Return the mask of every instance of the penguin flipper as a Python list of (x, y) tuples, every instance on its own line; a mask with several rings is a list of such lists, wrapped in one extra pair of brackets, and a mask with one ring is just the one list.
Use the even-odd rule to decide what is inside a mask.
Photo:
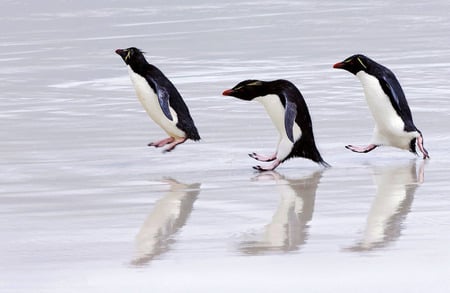
[(384, 93), (388, 96), (393, 107), (396, 112), (399, 116), (404, 121), (405, 125), (405, 131), (415, 131), (416, 129), (413, 122), (412, 117), (411, 111), (406, 100), (406, 98), (402, 89), (396, 78), (383, 75), (379, 80), (379, 82), (382, 88)]
[(156, 92), (158, 99), (159, 103), (164, 114), (168, 119), (173, 121), (172, 114), (171, 116), (169, 105), (169, 101), (170, 97), (168, 91), (164, 88), (160, 86), (156, 85)]
[(285, 119), (284, 124), (287, 136), (292, 143), (294, 143), (293, 130), (294, 123), (297, 115), (297, 107), (295, 103), (290, 101), (286, 98), (285, 113)]

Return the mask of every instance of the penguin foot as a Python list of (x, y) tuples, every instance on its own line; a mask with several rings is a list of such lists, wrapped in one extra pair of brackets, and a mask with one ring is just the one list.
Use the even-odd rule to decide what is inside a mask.
[(173, 139), (173, 142), (169, 144), (167, 148), (162, 152), (165, 153), (172, 151), (177, 145), (184, 143), (187, 139), (188, 138), (181, 138), (179, 139)]
[(419, 149), (422, 153), (423, 155), (423, 159), (430, 159), (428, 152), (424, 147), (423, 144), (423, 137), (424, 136), (420, 135), (417, 140), (417, 144)]
[(157, 148), (158, 148), (173, 142), (175, 139), (172, 137), (170, 137), (156, 142), (152, 142), (148, 144), (149, 147), (153, 146)]
[(247, 154), (252, 158), (259, 161), (266, 162), (270, 162), (276, 159), (276, 155), (278, 154), (274, 153), (273, 155), (269, 156), (260, 155), (254, 152), (250, 154)]
[(281, 161), (277, 159), (276, 158), (275, 162), (267, 167), (263, 167), (259, 165), (255, 166), (253, 166), (253, 170), (254, 169), (261, 172), (264, 171), (271, 171), (273, 170), (281, 164)]
[(364, 147), (349, 145), (348, 145), (344, 147), (354, 152), (361, 153), (367, 153), (373, 150), (378, 147), (378, 146), (374, 144), (370, 144), (370, 145)]

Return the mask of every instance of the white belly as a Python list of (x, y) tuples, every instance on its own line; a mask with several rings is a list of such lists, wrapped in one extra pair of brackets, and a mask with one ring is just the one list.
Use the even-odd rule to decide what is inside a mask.
[(176, 113), (170, 106), (170, 110), (173, 120), (173, 121), (167, 118), (164, 114), (159, 103), (157, 95), (144, 78), (133, 71), (130, 66), (128, 66), (129, 74), (132, 82), (135, 88), (137, 96), (139, 100), (143, 107), (154, 122), (158, 124), (167, 134), (173, 137), (185, 137), (185, 133), (181, 130), (176, 127), (176, 124), (178, 120)]
[[(265, 96), (254, 99), (262, 103), (271, 119), (273, 123), (279, 132), (280, 136), (277, 152), (277, 157), (280, 161), (286, 158), (292, 150), (293, 144), (289, 139), (286, 132), (285, 127), (285, 110), (281, 102), (279, 97), (276, 95), (267, 95)], [(301, 132), (300, 128), (297, 123), (294, 122), (293, 129), (293, 133), (294, 141), (297, 141), (301, 136)]]
[(379, 81), (374, 77), (360, 70), (357, 75), (361, 82), (363, 87), (367, 103), (374, 119), (376, 124), (372, 141), (372, 143), (379, 145), (390, 145), (406, 149), (409, 149), (409, 143), (412, 138), (416, 136), (416, 132), (408, 133), (404, 131), (404, 123), (398, 115), (392, 105), (388, 96), (384, 92), (380, 85)]

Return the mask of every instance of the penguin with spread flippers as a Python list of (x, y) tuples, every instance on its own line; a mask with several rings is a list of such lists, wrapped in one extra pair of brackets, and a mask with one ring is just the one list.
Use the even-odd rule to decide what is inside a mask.
[(366, 153), (371, 151), (379, 146), (386, 145), (404, 149), (416, 154), (416, 144), (423, 155), (423, 159), (428, 159), (429, 155), (424, 146), (422, 133), (414, 124), (411, 112), (403, 91), (397, 79), (391, 70), (377, 63), (371, 59), (361, 54), (357, 54), (349, 57), (341, 62), (334, 64), (333, 68), (343, 69), (348, 71), (358, 77), (362, 84), (367, 102), (370, 110), (375, 121), (375, 127), (372, 139), (369, 145), (364, 147), (360, 147), (351, 145), (345, 146), (349, 150), (360, 153)]
[(196, 141), (200, 140), (199, 134), (187, 106), (178, 91), (169, 79), (155, 66), (147, 62), (141, 50), (133, 47), (125, 49), (117, 49), (115, 52), (120, 55), (128, 67), (129, 74), (139, 100), (146, 111), (153, 121), (159, 125), (170, 137), (156, 142), (149, 143), (148, 146), (161, 147), (168, 145), (164, 152), (168, 152), (172, 150), (179, 144), (183, 143), (188, 139)]
[(223, 92), (224, 96), (231, 96), (248, 101), (255, 100), (262, 103), (279, 133), (279, 137), (277, 149), (273, 155), (267, 156), (260, 155), (255, 153), (249, 154), (249, 156), (259, 161), (266, 162), (274, 161), (267, 167), (258, 166), (252, 167), (259, 171), (273, 170), (283, 162), (294, 157), (301, 157), (309, 159), (317, 163), (327, 167), (329, 166), (322, 158), (316, 146), (313, 133), (311, 118), (306, 103), (297, 87), (287, 80), (264, 81), (254, 80), (246, 80), (239, 83), (234, 87)]

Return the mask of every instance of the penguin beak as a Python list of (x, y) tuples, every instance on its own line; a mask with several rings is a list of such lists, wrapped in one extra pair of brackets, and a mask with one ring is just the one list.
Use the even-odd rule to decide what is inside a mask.
[(121, 49), (117, 49), (116, 51), (115, 49), (115, 53), (119, 55), (123, 58), (124, 58), (126, 53), (125, 50)]
[(229, 90), (225, 90), (222, 94), (222, 95), (227, 96), (232, 96), (234, 92), (232, 89), (227, 89)]
[(339, 69), (343, 69), (345, 66), (345, 64), (343, 62), (339, 62), (335, 64), (334, 63), (333, 68)]

